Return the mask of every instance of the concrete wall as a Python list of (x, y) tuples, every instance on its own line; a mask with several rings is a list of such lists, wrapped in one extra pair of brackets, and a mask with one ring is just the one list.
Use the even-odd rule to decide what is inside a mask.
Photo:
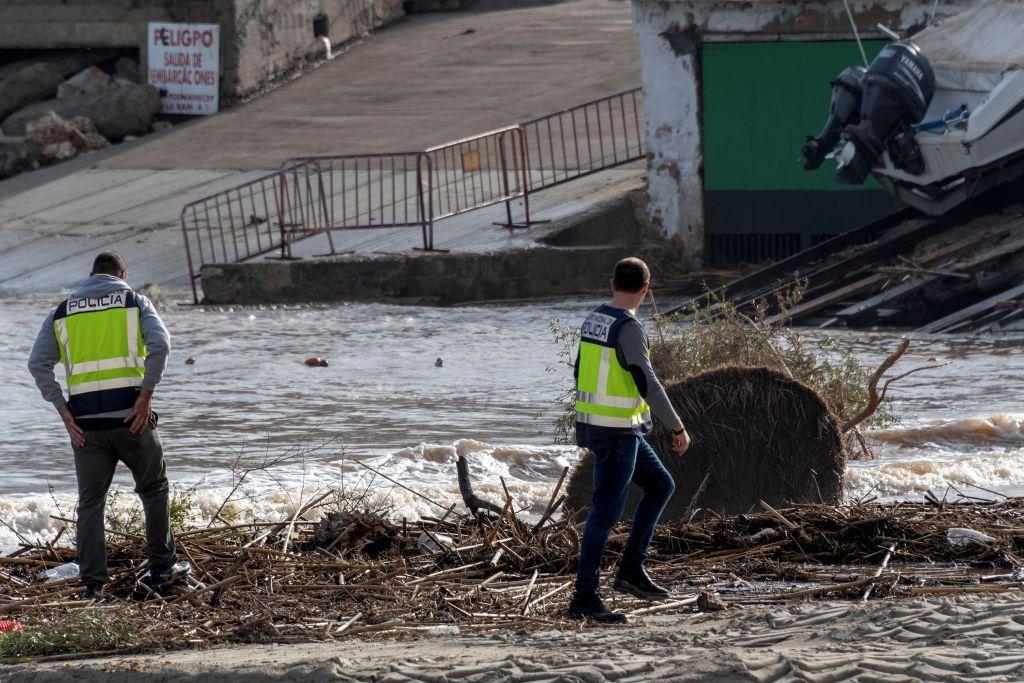
[(307, 56), (314, 41), (313, 22), (321, 14), (327, 18), (332, 46), (337, 46), (404, 16), (401, 0), (233, 0), (234, 12), (231, 52), (224, 56), (235, 55), (234, 63), (227, 61), (225, 65), (235, 77), (236, 81), (228, 85), (237, 94), (248, 94), (270, 79), (288, 70)]
[[(852, 38), (853, 33), (842, 2), (814, 0), (632, 0), (634, 30), (640, 39), (648, 158), (649, 222), (679, 243), (680, 250), (694, 267), (703, 259), (705, 219), (703, 203), (700, 44), (707, 41), (823, 40)], [(911, 32), (926, 25), (933, 7), (931, 0), (851, 0), (850, 4), (861, 37), (882, 38), (875, 25), (880, 22), (899, 32)], [(938, 4), (938, 17), (953, 15), (974, 2), (961, 0)]]
[(313, 21), (319, 13), (328, 17), (330, 41), (338, 45), (403, 16), (401, 0), (0, 0), (0, 49), (46, 49), (110, 47), (137, 48), (145, 67), (145, 30), (147, 22), (217, 23), (221, 28), (221, 95), (228, 100), (251, 94), (305, 59), (315, 47)]
[(201, 270), (205, 304), (301, 303), (314, 302), (380, 302), (436, 305), (536, 298), (605, 290), (615, 262), (630, 253), (624, 246), (565, 249), (544, 247), (495, 253), (407, 254), (371, 254), (298, 261), (274, 261), (206, 266)]

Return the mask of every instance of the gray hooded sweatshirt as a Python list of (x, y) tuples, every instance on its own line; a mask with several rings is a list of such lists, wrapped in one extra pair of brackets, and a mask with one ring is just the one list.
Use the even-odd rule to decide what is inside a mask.
[[(41, 326), (29, 358), (28, 367), (43, 397), (58, 409), (67, 403), (62, 389), (55, 376), (54, 368), (60, 361), (60, 349), (53, 327), (55, 308), (49, 314)], [(140, 327), (147, 353), (142, 388), (153, 390), (162, 378), (170, 348), (170, 337), (152, 302), (146, 297), (136, 293), (140, 315)], [(114, 276), (102, 274), (92, 276), (73, 291), (71, 297), (88, 297), (95, 298), (131, 288), (126, 282)], [(77, 416), (77, 419), (114, 418), (126, 416), (131, 410), (125, 410), (100, 414)]]

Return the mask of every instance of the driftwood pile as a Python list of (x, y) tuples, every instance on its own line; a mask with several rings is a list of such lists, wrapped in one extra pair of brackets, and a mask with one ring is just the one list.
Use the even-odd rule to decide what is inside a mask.
[[(512, 515), (513, 501), (507, 496), (500, 514), (479, 509), (475, 515), (458, 514), (453, 507), (413, 523), (353, 512), (326, 514), (324, 496), (304, 506), (293, 518), (281, 522), (220, 525), (177, 534), (179, 553), (194, 567), (192, 582), (161, 596), (147, 591), (137, 579), (144, 571), (144, 539), (124, 534), (111, 540), (109, 599), (99, 604), (79, 600), (75, 579), (44, 584), (37, 572), (76, 559), (65, 535), (46, 543), (28, 543), (0, 560), (0, 620), (16, 620), (26, 629), (17, 638), (69, 629), (83, 613), (98, 615), (127, 635), (108, 653), (238, 642), (327, 640), (372, 634), (440, 635), (512, 628), (549, 628), (561, 622), (570, 592), (582, 523), (563, 511), (558, 483), (543, 518), (526, 522)], [(840, 506), (809, 504), (778, 509), (765, 503), (756, 514), (712, 518), (658, 527), (650, 573), (678, 593), (670, 602), (650, 605), (616, 595), (612, 605), (635, 616), (671, 610), (714, 609), (816, 596), (861, 599), (933, 593), (1010, 591), (1022, 589), (1020, 553), (1024, 547), (1024, 498), (990, 502), (964, 497), (953, 503), (933, 499), (926, 502)], [(967, 527), (982, 535), (957, 546), (948, 540), (949, 528)], [(624, 525), (611, 537), (609, 569), (629, 531)]]

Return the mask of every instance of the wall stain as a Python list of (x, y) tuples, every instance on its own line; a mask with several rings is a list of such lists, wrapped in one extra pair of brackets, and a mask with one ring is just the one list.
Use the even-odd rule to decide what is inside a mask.
[(659, 34), (669, 45), (675, 55), (682, 57), (696, 55), (700, 42), (697, 32), (692, 28), (686, 29), (680, 29), (675, 23), (666, 30)]

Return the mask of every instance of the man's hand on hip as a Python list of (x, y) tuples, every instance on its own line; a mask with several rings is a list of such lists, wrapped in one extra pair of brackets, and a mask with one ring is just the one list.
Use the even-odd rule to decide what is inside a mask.
[(142, 389), (130, 413), (124, 418), (124, 422), (129, 423), (129, 431), (133, 434), (141, 434), (149, 423), (152, 416), (152, 390)]
[(672, 451), (678, 456), (683, 456), (691, 444), (691, 438), (683, 425), (679, 423), (672, 431)]
[(74, 447), (83, 447), (85, 444), (85, 433), (77, 424), (74, 417), (67, 405), (63, 405), (58, 410)]

